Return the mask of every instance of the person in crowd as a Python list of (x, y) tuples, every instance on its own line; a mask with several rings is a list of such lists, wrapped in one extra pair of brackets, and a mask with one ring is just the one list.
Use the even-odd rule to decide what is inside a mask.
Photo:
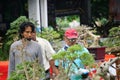
[(35, 25), (31, 22), (24, 22), (20, 25), (19, 30), (19, 34), (20, 38), (19, 40), (12, 43), (10, 47), (9, 60), (8, 74), (8, 78), (9, 78), (12, 72), (15, 71), (17, 65), (25, 61), (29, 61), (32, 62), (36, 60), (38, 61), (41, 66), (43, 66), (43, 63), (42, 50), (41, 46), (35, 41), (32, 40), (32, 34), (35, 30)]
[(50, 75), (49, 71), (50, 73), (50, 67), (52, 70), (54, 75), (58, 75), (59, 72), (54, 63), (54, 60), (52, 59), (52, 55), (56, 53), (51, 45), (49, 41), (43, 38), (39, 37), (36, 36), (36, 31), (33, 32), (33, 37), (32, 38), (33, 40), (38, 42), (39, 45), (40, 43), (43, 53), (42, 51), (43, 55), (42, 53), (43, 58), (43, 62), (46, 74), (46, 78), (49, 78), (47, 79), (52, 78), (52, 74)]
[[(67, 29), (64, 34), (64, 38), (65, 44), (58, 52), (62, 51), (66, 51), (69, 47), (75, 45), (76, 44), (80, 44), (78, 43), (77, 43), (78, 33), (75, 29), (71, 28), (69, 29)], [(84, 68), (84, 66), (81, 61), (80, 59), (75, 59), (73, 63), (72, 64), (72, 70), (75, 72), (79, 70), (78, 67), (80, 68)], [(80, 76), (78, 75), (71, 74), (70, 76), (70, 80), (82, 80), (78, 77)], [(83, 52), (88, 53), (90, 52), (86, 49), (88, 48), (86, 48), (82, 45), (81, 44), (79, 45), (83, 46), (83, 49), (78, 53), (80, 54), (85, 53)], [(56, 59), (55, 64), (58, 68), (60, 63), (58, 60), (57, 61)], [(68, 67), (66, 62), (62, 61), (62, 64), (64, 64), (63, 68), (64, 66), (64, 68)], [(77, 64), (77, 68), (76, 66)], [(78, 78), (79, 78), (80, 79), (78, 79)]]

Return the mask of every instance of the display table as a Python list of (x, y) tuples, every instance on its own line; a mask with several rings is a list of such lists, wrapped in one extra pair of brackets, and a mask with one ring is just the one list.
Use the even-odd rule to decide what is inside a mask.
[(8, 68), (8, 61), (0, 61), (0, 80), (7, 80)]
[(91, 54), (95, 55), (95, 60), (100, 60), (105, 58), (105, 48), (107, 47), (89, 47), (91, 48), (87, 48)]

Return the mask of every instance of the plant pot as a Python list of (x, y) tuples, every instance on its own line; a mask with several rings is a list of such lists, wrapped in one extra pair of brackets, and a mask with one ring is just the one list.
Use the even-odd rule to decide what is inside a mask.
[(105, 48), (107, 47), (89, 47), (91, 48), (86, 48), (88, 49), (90, 53), (95, 55), (95, 60), (99, 60), (104, 59), (106, 53), (105, 52)]
[(0, 80), (7, 80), (8, 68), (8, 61), (0, 61)]

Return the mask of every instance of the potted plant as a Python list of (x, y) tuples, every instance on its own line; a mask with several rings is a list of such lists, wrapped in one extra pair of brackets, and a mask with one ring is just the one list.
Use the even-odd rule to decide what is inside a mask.
[(109, 30), (109, 35), (107, 39), (103, 42), (103, 46), (106, 46), (107, 47), (106, 50), (107, 53), (111, 52), (112, 53), (116, 53), (120, 52), (120, 26), (116, 27), (114, 27)]
[(81, 59), (82, 63), (86, 66), (92, 67), (95, 63), (94, 56), (93, 58), (92, 54), (82, 52), (84, 53), (82, 54), (77, 54), (77, 51), (80, 51), (84, 48), (82, 46), (78, 45), (74, 45), (70, 47), (66, 50), (68, 51), (65, 51), (59, 52), (54, 55), (53, 54), (53, 59), (63, 61), (68, 61), (69, 60), (68, 64), (68, 68), (67, 69), (63, 68), (61, 63), (60, 62), (59, 70), (60, 72), (58, 76), (54, 78), (56, 79), (54, 80), (69, 80), (69, 76), (68, 75), (71, 71), (71, 66), (74, 60), (78, 58)]
[(10, 24), (10, 29), (7, 30), (7, 34), (6, 32), (4, 39), (3, 37), (4, 41), (3, 39), (3, 44), (2, 48), (3, 52), (2, 54), (4, 55), (4, 60), (8, 60), (8, 58), (9, 54), (8, 54), (10, 46), (14, 41), (18, 40), (18, 35), (19, 37), (18, 33), (18, 29), (20, 24), (25, 21), (28, 20), (25, 16), (20, 16), (20, 17), (16, 19), (16, 20), (11, 23)]
[[(62, 39), (61, 36), (62, 32), (56, 31), (51, 27), (50, 26), (46, 28), (42, 28), (42, 31), (39, 33), (37, 33), (38, 38), (39, 37), (41, 37), (48, 40), (51, 44), (56, 52), (57, 51), (60, 49), (61, 45), (61, 43), (60, 43)], [(62, 30), (61, 29), (61, 31), (62, 31)]]
[[(109, 30), (109, 34), (108, 38), (106, 38), (103, 42), (103, 46), (106, 46), (106, 53), (110, 53), (116, 56), (120, 57), (120, 53), (119, 55), (120, 51), (120, 26), (116, 27), (114, 27)], [(120, 60), (117, 60), (116, 62), (116, 66), (118, 66), (120, 64)], [(116, 73), (118, 74), (116, 75), (120, 75), (119, 71), (120, 73), (120, 71), (118, 68)]]
[[(46, 78), (45, 77), (45, 70), (43, 66), (43, 65), (40, 64), (38, 58), (36, 58), (32, 61), (27, 61), (24, 57), (24, 55), (27, 55), (27, 56), (31, 57), (32, 56), (28, 55), (27, 54), (27, 51), (24, 50), (25, 46), (24, 48), (25, 44), (24, 45), (25, 41), (23, 41), (23, 45), (20, 45), (15, 48), (19, 50), (21, 54), (17, 56), (19, 56), (20, 57), (21, 63), (16, 66), (15, 65), (15, 70), (11, 72), (11, 73), (8, 78), (8, 80), (38, 80)], [(15, 57), (17, 57), (16, 55)]]

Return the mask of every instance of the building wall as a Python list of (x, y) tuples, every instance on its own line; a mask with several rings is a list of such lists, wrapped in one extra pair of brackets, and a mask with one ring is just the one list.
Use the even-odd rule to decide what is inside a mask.
[(12, 22), (20, 16), (22, 15), (23, 16), (28, 16), (27, 13), (28, 13), (26, 7), (27, 0), (11, 0), (13, 1), (9, 0), (0, 0), (0, 36), (4, 36), (6, 32), (10, 27), (10, 23)]
[(109, 10), (110, 15), (114, 18), (114, 21), (120, 21), (120, 0), (110, 0), (109, 7), (110, 7)]

